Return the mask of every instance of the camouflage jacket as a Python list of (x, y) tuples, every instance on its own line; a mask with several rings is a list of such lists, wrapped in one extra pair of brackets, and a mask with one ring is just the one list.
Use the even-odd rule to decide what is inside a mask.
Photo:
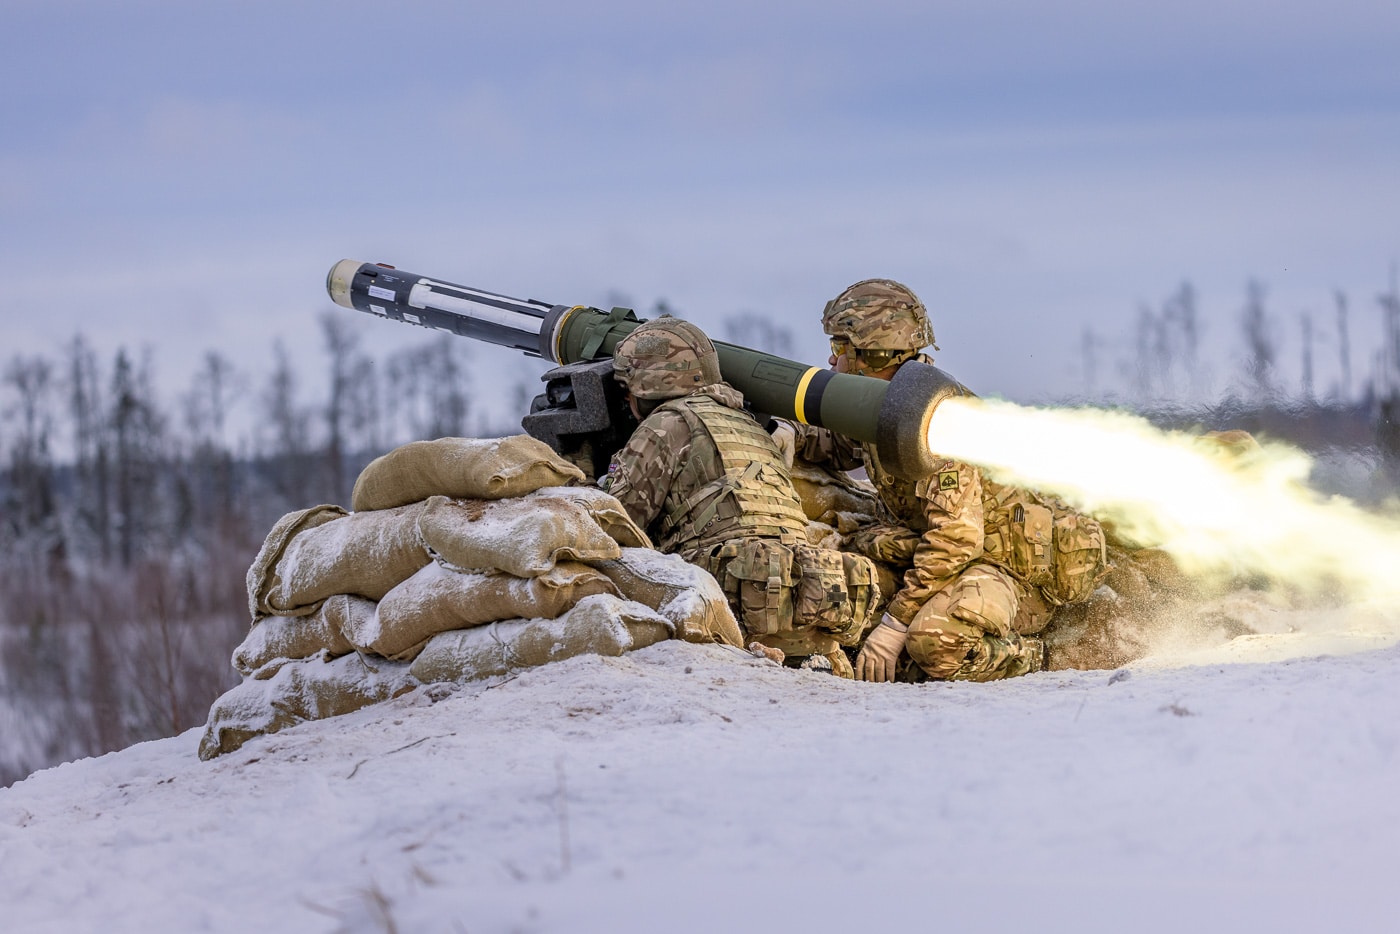
[(743, 395), (725, 383), (718, 383), (666, 402), (649, 415), (615, 457), (601, 484), (622, 503), (634, 520), (652, 534), (661, 551), (679, 553), (692, 562), (702, 558), (716, 546), (735, 538), (788, 538), (805, 541), (805, 516), (781, 455), (771, 438), (743, 409)]
[[(945, 459), (928, 479), (915, 482), (892, 476), (880, 463), (874, 447), (814, 426), (796, 423), (796, 456), (814, 463), (825, 463), (843, 471), (864, 467), (877, 492), (881, 523), (913, 531), (920, 536), (913, 550), (912, 561), (886, 611), (906, 626), (927, 600), (952, 582), (969, 564), (983, 557), (985, 540), (984, 480), (977, 468), (953, 459)], [(887, 555), (871, 554), (878, 560), (889, 560)]]

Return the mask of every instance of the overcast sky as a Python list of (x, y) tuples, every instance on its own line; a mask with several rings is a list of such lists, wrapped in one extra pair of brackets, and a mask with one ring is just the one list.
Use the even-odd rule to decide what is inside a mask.
[[(1283, 332), (1282, 365), (1296, 373), (1301, 313), (1313, 312), (1319, 336), (1318, 388), (1336, 378), (1329, 345), (1336, 288), (1351, 295), (1357, 371), (1365, 371), (1379, 335), (1377, 301), (1400, 254), (1400, 5), (1392, 0), (1110, 2), (1106, 1), (702, 3), (190, 2), (3, 0), (0, 59), (0, 241), (4, 353), (54, 353), (79, 329), (106, 352), (152, 345), (165, 385), (183, 387), (196, 356), (217, 347), (259, 372), (275, 337), (317, 353), (325, 271), (341, 257), (381, 261), (440, 278), (549, 302), (601, 304), (616, 290), (648, 310), (659, 297), (712, 330), (736, 311), (760, 312), (799, 331), (798, 356), (824, 363), (820, 307), (853, 280), (880, 275), (907, 282), (928, 304), (942, 349), (937, 361), (978, 391), (1031, 401), (1084, 390), (1081, 338), (1086, 325), (1125, 348), (1140, 305), (1158, 305), (1186, 278), (1198, 288), (1219, 383), (1232, 377), (1246, 280), (1257, 276)], [(418, 330), (359, 316), (367, 341), (380, 348), (423, 338)]]

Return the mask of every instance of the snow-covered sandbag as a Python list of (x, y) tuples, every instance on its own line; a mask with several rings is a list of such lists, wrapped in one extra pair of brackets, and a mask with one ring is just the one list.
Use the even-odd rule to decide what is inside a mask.
[[(318, 608), (320, 601), (337, 594), (354, 594), (376, 601), (428, 563), (430, 558), (418, 535), (417, 523), (424, 504), (416, 503), (398, 508), (344, 515), (297, 531), (283, 545), (280, 556), (269, 572), (261, 562), (256, 561), (248, 576), (250, 604), (255, 617), (266, 615), (308, 615)], [(337, 507), (316, 507), (324, 511)]]
[(302, 722), (341, 715), (396, 697), (418, 686), (407, 664), (366, 657), (354, 653), (336, 659), (314, 658), (286, 662), (267, 680), (247, 679), (214, 701), (199, 748), (200, 759), (207, 760), (237, 749), (254, 736), (274, 733)]
[(364, 598), (341, 594), (326, 599), (316, 612), (308, 616), (277, 616), (265, 617), (255, 622), (247, 637), (235, 650), (232, 657), (233, 668), (247, 677), (276, 659), (297, 659), (308, 658), (324, 651), (330, 657), (338, 657), (354, 651), (354, 647), (342, 634), (349, 620), (367, 618), (375, 612), (375, 602)]
[(610, 494), (596, 487), (588, 486), (545, 487), (527, 496), (526, 501), (537, 498), (549, 499), (558, 498), (567, 500), (585, 508), (601, 528), (621, 546), (628, 547), (653, 548), (652, 543), (646, 533), (633, 520), (619, 501)]
[(743, 648), (745, 641), (722, 588), (711, 574), (673, 554), (669, 555), (643, 548), (623, 548), (621, 558), (598, 562), (592, 565), (607, 576), (625, 598), (655, 609), (675, 626), (677, 637), (695, 643), (719, 642)]
[(617, 595), (617, 588), (604, 573), (579, 563), (563, 561), (541, 576), (522, 578), (496, 571), (459, 571), (434, 561), (384, 596), (375, 613), (359, 630), (345, 630), (345, 635), (358, 649), (390, 658), (412, 660), (427, 640), (439, 633), (503, 620), (559, 617), (586, 596), (603, 593)]
[(291, 541), (298, 535), (349, 515), (343, 508), (333, 505), (320, 505), (283, 515), (273, 526), (247, 572), (246, 583), (251, 618), (255, 620), (262, 616), (280, 613), (284, 615), (311, 615), (318, 608), (314, 605), (278, 611), (268, 607), (266, 596), (276, 580), (276, 568)]
[(410, 671), (420, 682), (466, 681), (499, 675), (515, 669), (534, 667), (584, 654), (615, 656), (668, 639), (674, 633), (674, 624), (649, 607), (606, 594), (586, 597), (558, 619), (515, 620), (438, 634), (430, 640), (412, 664)]
[(463, 570), (497, 569), (518, 577), (533, 577), (545, 573), (562, 560), (590, 561), (616, 558), (622, 553), (619, 544), (600, 527), (585, 508), (565, 498), (533, 496), (493, 501), (476, 499), (456, 500), (437, 495), (427, 500), (417, 524), (422, 541), (444, 563)]
[(496, 439), (450, 438), (411, 442), (388, 452), (367, 465), (357, 479), (351, 498), (354, 511), (377, 510), (418, 502), (435, 495), (477, 499), (499, 499), (525, 495), (543, 487), (556, 486), (585, 480), (582, 470), (560, 457), (546, 444), (525, 434)]

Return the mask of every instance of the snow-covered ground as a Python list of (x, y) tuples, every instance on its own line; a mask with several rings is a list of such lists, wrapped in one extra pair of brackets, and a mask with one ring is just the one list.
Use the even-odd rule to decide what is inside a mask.
[(195, 757), (198, 731), (40, 772), (0, 793), (0, 901), (4, 931), (717, 931), (721, 930), (1390, 931), (1400, 927), (1393, 891), (1400, 862), (1400, 650), (1390, 637), (1327, 625), (1323, 643), (1306, 633), (1254, 636), (1185, 656), (1161, 656), (1119, 671), (1045, 673), (996, 684), (869, 685), (778, 668), (733, 650), (669, 642), (620, 658), (582, 657), (454, 692), (424, 690), (343, 718), (302, 725), (205, 764)]

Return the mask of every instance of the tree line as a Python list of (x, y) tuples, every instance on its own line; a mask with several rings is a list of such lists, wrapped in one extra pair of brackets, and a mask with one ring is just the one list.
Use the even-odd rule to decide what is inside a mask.
[[(187, 390), (171, 403), (156, 392), (154, 352), (121, 349), (105, 360), (83, 335), (74, 336), (56, 356), (15, 354), (0, 367), (0, 784), (13, 781), (38, 766), (174, 733), (202, 723), (210, 702), (235, 682), (227, 659), (250, 625), (243, 577), (268, 528), (284, 513), (319, 503), (345, 503), (361, 466), (378, 453), (411, 439), (500, 432), (473, 410), (469, 344), (444, 334), (374, 358), (342, 315), (328, 312), (320, 319), (321, 347), (310, 355), (274, 344), (271, 371), (260, 385), (218, 350), (205, 353)], [(319, 403), (304, 400), (303, 375), (318, 371), (328, 375), (327, 391)], [(231, 416), (236, 406), (253, 407), (255, 428), (231, 442)]]

